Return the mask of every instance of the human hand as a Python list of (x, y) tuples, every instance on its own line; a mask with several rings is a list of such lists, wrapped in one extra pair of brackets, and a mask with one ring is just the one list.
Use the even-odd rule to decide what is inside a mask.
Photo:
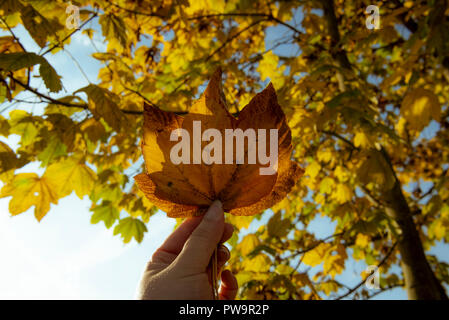
[[(219, 243), (223, 243), (230, 238), (233, 232), (232, 225), (224, 222), (224, 216), (221, 201), (215, 201), (210, 207), (204, 216), (187, 219), (175, 230), (155, 252), (147, 265), (139, 285), (138, 299), (172, 300), (181, 299), (204, 300), (213, 298), (213, 294), (210, 273), (210, 261), (214, 251)], [(219, 291), (219, 298), (223, 300), (231, 300), (235, 298), (238, 287), (236, 277), (228, 270), (224, 270), (221, 274), (221, 285)], [(230, 253), (225, 246), (220, 244), (217, 254), (218, 273), (230, 257)]]

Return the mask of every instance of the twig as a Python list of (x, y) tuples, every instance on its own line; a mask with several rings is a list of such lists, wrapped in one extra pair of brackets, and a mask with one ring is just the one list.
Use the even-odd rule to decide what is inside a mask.
[(394, 284), (396, 285), (387, 286), (389, 287), (380, 288), (380, 291), (376, 292), (373, 294), (368, 296), (367, 298), (368, 300), (380, 294), (392, 289), (403, 286), (403, 284)]
[(164, 18), (164, 16), (159, 14), (153, 13), (148, 13), (134, 10), (125, 8), (109, 0), (104, 0), (109, 3), (113, 6), (119, 9), (132, 14), (145, 16), (152, 17)]
[(351, 142), (350, 141), (339, 134), (335, 132), (332, 131), (322, 130), (319, 132), (325, 133), (325, 134), (333, 136), (339, 139), (347, 144), (354, 150), (358, 150), (359, 148), (357, 147)]
[[(348, 290), (348, 292), (337, 298), (336, 299), (336, 300), (340, 300), (348, 296), (354, 292), (362, 286), (366, 281), (366, 279), (364, 279), (354, 287), (352, 289)], [(393, 245), (389, 251), (379, 264), (378, 263), (377, 268), (381, 267), (387, 260), (393, 252), (398, 242), (397, 240)]]
[(61, 46), (61, 45), (75, 33), (82, 29), (84, 25), (85, 25), (89, 22), (94, 18), (98, 16), (99, 15), (95, 12), (93, 16), (86, 20), (81, 26), (70, 33), (60, 41), (59, 42), (48, 49), (43, 53), (41, 55), (42, 57), (46, 55), (48, 53), (52, 51), (56, 48)]
[[(27, 52), (27, 51), (20, 41), (19, 39), (12, 30), (4, 19), (0, 17), (0, 19), (4, 25), (5, 25), (15, 41), (16, 41), (23, 51), (23, 52)], [(28, 83), (29, 85), (31, 76), (30, 77), (31, 69), (29, 66), (27, 69), (27, 85)]]
[(211, 58), (218, 52), (222, 50), (226, 45), (236, 38), (241, 34), (249, 29), (254, 26), (262, 22), (268, 20), (266, 19), (262, 19), (252, 23), (235, 34), (227, 39), (224, 43), (210, 54), (205, 60), (206, 62)]
[(284, 259), (290, 259), (302, 254), (304, 254), (314, 249), (320, 245), (320, 244), (325, 242), (330, 239), (336, 237), (343, 235), (346, 231), (341, 231), (343, 232), (336, 233), (317, 241), (317, 242), (307, 248), (293, 253), (289, 256)]
[[(64, 106), (69, 107), (79, 108), (87, 110), (89, 109), (88, 104), (76, 104), (68, 102), (64, 102), (53, 98), (49, 96), (42, 93), (26, 84), (17, 79), (12, 76), (10, 76), (11, 79), (25, 89), (29, 91), (46, 100), (48, 100), (45, 102), (50, 102), (55, 104)], [(123, 113), (136, 115), (140, 115), (144, 113), (142, 111), (126, 110), (120, 109)]]
[(189, 17), (188, 20), (207, 19), (207, 18), (220, 17), (265, 17), (267, 21), (272, 21), (277, 22), (277, 23), (286, 27), (299, 35), (303, 34), (302, 32), (293, 26), (275, 17), (271, 14), (261, 13), (222, 13), (220, 14), (211, 14), (199, 16)]
[(366, 186), (360, 185), (360, 187), (363, 191), (368, 200), (376, 207), (382, 207), (382, 203), (372, 195), (368, 189), (367, 190)]

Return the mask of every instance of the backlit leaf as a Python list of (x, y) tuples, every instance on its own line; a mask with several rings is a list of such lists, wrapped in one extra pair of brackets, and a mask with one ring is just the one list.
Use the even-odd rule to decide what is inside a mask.
[(60, 76), (56, 73), (55, 69), (45, 60), (43, 60), (40, 65), (39, 71), (42, 78), (43, 79), (46, 86), (51, 92), (59, 92), (62, 88), (62, 84), (60, 80)]
[(420, 88), (416, 88), (407, 93), (407, 95), (405, 96), (401, 106), (401, 113), (408, 122), (411, 128), (417, 130), (421, 130), (428, 125), (431, 120), (439, 121), (441, 114), (440, 104), (437, 96), (433, 92), (426, 89)]
[(50, 208), (50, 203), (58, 204), (58, 196), (56, 192), (58, 187), (53, 181), (45, 177), (40, 177), (34, 173), (22, 173), (15, 176), (13, 180), (2, 188), (0, 195), (1, 198), (11, 196), (13, 196), (9, 203), (9, 210), (12, 215), (16, 215), (28, 210), (31, 206), (35, 206), (34, 213), (35, 217), (39, 222), (46, 214)]
[(58, 194), (60, 198), (70, 194), (74, 190), (78, 197), (82, 199), (84, 195), (88, 195), (92, 191), (96, 178), (95, 172), (90, 168), (80, 159), (72, 158), (67, 159), (50, 165), (47, 169), (44, 175), (59, 187), (55, 190)]
[(126, 243), (130, 242), (133, 237), (139, 244), (143, 239), (144, 233), (147, 232), (147, 228), (144, 223), (140, 220), (132, 217), (126, 217), (128, 218), (121, 219), (114, 229), (114, 235), (120, 234), (124, 242)]
[(111, 14), (104, 14), (100, 16), (99, 22), (101, 26), (103, 36), (109, 40), (116, 39), (118, 40), (122, 47), (126, 47), (127, 37), (126, 32), (126, 28), (125, 24), (122, 19), (118, 16)]
[(126, 125), (126, 118), (124, 114), (120, 109), (117, 104), (113, 95), (107, 90), (98, 86), (92, 84), (80, 89), (77, 91), (85, 92), (88, 96), (90, 102), (89, 104), (89, 108), (95, 116), (99, 118), (103, 118), (110, 126), (116, 130), (122, 130)]
[[(216, 199), (222, 200), (224, 210), (234, 215), (251, 215), (259, 213), (283, 199), (303, 172), (295, 162), (291, 161), (291, 135), (282, 110), (277, 101), (273, 86), (269, 85), (264, 91), (255, 96), (240, 113), (237, 120), (227, 110), (221, 89), (221, 72), (219, 69), (213, 76), (203, 95), (192, 107), (187, 115), (183, 117), (157, 109), (146, 104), (144, 116), (144, 137), (142, 146), (147, 172), (135, 177), (137, 184), (151, 202), (166, 212), (171, 217), (185, 217), (200, 214)], [(247, 159), (237, 160), (237, 154), (233, 155), (232, 163), (226, 165), (224, 151), (219, 162), (208, 165), (201, 162), (201, 151), (207, 144), (204, 140), (198, 150), (192, 149), (190, 157), (200, 157), (198, 164), (173, 163), (171, 159), (171, 151), (177, 142), (170, 140), (171, 131), (183, 129), (194, 139), (194, 121), (201, 121), (202, 132), (210, 128), (217, 130), (223, 139), (217, 143), (225, 150), (225, 129), (238, 128), (244, 131), (248, 129), (278, 129), (278, 166), (276, 174), (266, 175), (260, 174), (260, 169), (264, 167), (261, 163), (249, 164)], [(266, 150), (269, 150), (270, 139), (266, 138)], [(254, 150), (248, 151), (248, 143), (245, 143), (245, 154)], [(242, 164), (237, 165), (236, 162), (244, 160)]]
[(92, 209), (93, 213), (93, 214), (91, 218), (91, 223), (94, 224), (99, 223), (97, 222), (103, 221), (106, 227), (109, 228), (120, 218), (120, 213), (118, 209), (114, 206), (114, 204), (109, 201), (103, 201), (101, 205), (97, 206), (96, 206)]

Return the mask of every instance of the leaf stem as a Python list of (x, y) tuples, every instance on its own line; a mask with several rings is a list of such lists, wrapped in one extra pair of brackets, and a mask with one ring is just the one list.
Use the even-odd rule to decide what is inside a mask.
[(211, 269), (212, 275), (212, 286), (213, 296), (213, 300), (218, 300), (218, 287), (217, 283), (218, 275), (218, 270), (217, 268), (218, 260), (217, 256), (218, 248), (219, 247), (215, 248), (212, 259), (212, 271)]

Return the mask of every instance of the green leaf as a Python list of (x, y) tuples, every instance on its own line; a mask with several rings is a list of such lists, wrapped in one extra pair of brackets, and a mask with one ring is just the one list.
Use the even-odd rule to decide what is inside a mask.
[(16, 155), (12, 149), (6, 144), (1, 141), (0, 142), (0, 173), (2, 173), (8, 171), (17, 167), (19, 161), (18, 160)]
[(91, 85), (85, 87), (78, 90), (77, 92), (84, 92), (87, 94), (90, 101), (89, 108), (92, 112), (97, 118), (101, 117), (105, 120), (107, 124), (111, 126), (114, 130), (121, 131), (126, 125), (126, 116), (120, 109), (114, 100), (118, 100), (118, 97), (117, 97), (107, 90), (96, 85), (91, 84)]
[(25, 68), (29, 68), (37, 64), (40, 64), (39, 72), (47, 88), (52, 92), (59, 92), (62, 88), (62, 84), (59, 76), (56, 72), (54, 68), (50, 65), (46, 59), (34, 53), (28, 52), (16, 52), (14, 53), (0, 54), (0, 69), (11, 71), (16, 71)]
[(39, 71), (42, 78), (44, 82), (46, 87), (52, 92), (59, 92), (62, 88), (62, 84), (60, 78), (61, 78), (56, 72), (54, 68), (44, 59), (43, 60), (40, 65)]
[(355, 99), (359, 97), (360, 95), (360, 91), (358, 90), (352, 90), (350, 91), (346, 91), (337, 95), (333, 98), (330, 101), (326, 102), (326, 106), (330, 108), (335, 108), (344, 104), (345, 100), (348, 99)]
[(291, 227), (291, 222), (287, 219), (282, 219), (281, 215), (278, 211), (278, 213), (274, 214), (269, 221), (267, 227), (267, 229), (269, 236), (276, 237), (283, 237), (287, 235)]
[(78, 158), (75, 156), (56, 163), (54, 163), (48, 167), (45, 173), (45, 176), (59, 186), (57, 191), (60, 198), (70, 194), (73, 190), (81, 200), (85, 194), (90, 194), (94, 186), (95, 181), (97, 177), (94, 171), (85, 164), (83, 158)]
[(10, 129), (10, 133), (17, 134), (21, 136), (21, 140), (20, 142), (22, 146), (26, 146), (34, 142), (36, 137), (38, 133), (38, 129), (36, 126), (38, 123), (33, 116), (26, 112), (22, 110), (14, 110), (9, 113), (10, 120), (9, 121)]
[(24, 68), (28, 68), (41, 63), (45, 59), (39, 56), (34, 53), (24, 52), (16, 52), (12, 53), (0, 53), (0, 69), (11, 71), (16, 71)]
[(105, 38), (110, 41), (112, 39), (117, 39), (119, 43), (120, 43), (122, 47), (126, 47), (127, 38), (126, 31), (126, 26), (123, 20), (119, 17), (112, 14), (104, 14), (99, 17), (99, 22), (102, 28), (102, 33)]
[(49, 21), (37, 11), (31, 5), (27, 5), (21, 9), (21, 16), (24, 26), (38, 45), (42, 48), (46, 46), (48, 36), (55, 35), (55, 32), (63, 28), (63, 27), (56, 19)]
[[(0, 104), (4, 102), (6, 97), (7, 99), (8, 97), (8, 101), (12, 100), (11, 99), (10, 93), (6, 85), (0, 83)], [(4, 80), (2, 79), (0, 78), (0, 80)]]
[(54, 135), (52, 135), (47, 143), (47, 145), (43, 151), (39, 153), (37, 157), (41, 162), (41, 167), (46, 167), (56, 159), (61, 156), (66, 155), (67, 151), (67, 146), (61, 142), (61, 141), (58, 136)]
[(10, 126), (7, 119), (5, 119), (1, 114), (0, 116), (0, 135), (7, 137), (9, 136)]
[(132, 217), (126, 217), (128, 218), (121, 219), (118, 224), (114, 229), (113, 235), (120, 234), (123, 239), (124, 243), (129, 243), (134, 236), (136, 241), (140, 243), (143, 239), (144, 233), (147, 232), (147, 228), (143, 222), (139, 220)]
[(258, 255), (259, 253), (264, 252), (268, 253), (269, 254), (274, 257), (276, 254), (276, 250), (266, 245), (262, 245), (259, 245), (252, 250), (247, 256), (248, 258), (252, 258)]
[(103, 201), (101, 205), (94, 208), (91, 210), (94, 212), (91, 218), (91, 222), (92, 224), (96, 224), (101, 221), (103, 221), (106, 227), (109, 228), (120, 218), (120, 214), (119, 210), (115, 207), (114, 207), (110, 201)]

